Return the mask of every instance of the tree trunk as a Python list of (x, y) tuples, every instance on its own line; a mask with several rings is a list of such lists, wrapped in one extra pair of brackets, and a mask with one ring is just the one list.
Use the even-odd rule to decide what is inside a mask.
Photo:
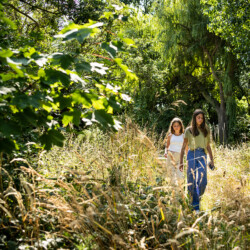
[(219, 140), (220, 144), (226, 145), (228, 139), (227, 128), (227, 120), (226, 109), (225, 105), (220, 104), (220, 107), (216, 109), (218, 118), (219, 135)]
[(226, 108), (225, 94), (224, 91), (222, 81), (221, 81), (216, 73), (213, 63), (212, 58), (209, 52), (206, 48), (203, 48), (204, 51), (208, 58), (209, 64), (212, 72), (213, 78), (214, 76), (215, 81), (217, 81), (219, 85), (220, 95), (220, 103), (219, 108), (217, 105), (216, 109), (218, 117), (219, 135), (219, 140), (220, 144), (226, 144), (228, 141), (228, 122)]
[(226, 106), (216, 100), (207, 93), (201, 89), (200, 86), (197, 87), (200, 89), (203, 96), (215, 109), (217, 113), (218, 120), (219, 136), (219, 140), (220, 144), (226, 144), (228, 139), (227, 130), (227, 119), (226, 110)]
[(227, 126), (228, 136), (228, 140), (232, 142), (234, 135), (234, 131), (236, 123), (236, 103), (234, 93), (234, 88), (236, 80), (235, 76), (236, 76), (237, 67), (237, 63), (235, 58), (230, 52), (227, 56), (227, 61), (224, 79), (224, 84), (223, 88), (224, 90), (224, 94), (226, 98), (226, 111), (228, 127)]

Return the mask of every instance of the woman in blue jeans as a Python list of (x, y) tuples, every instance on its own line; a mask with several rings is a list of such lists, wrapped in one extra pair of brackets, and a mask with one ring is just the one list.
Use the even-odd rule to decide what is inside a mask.
[(187, 174), (187, 178), (188, 192), (190, 196), (193, 209), (198, 213), (200, 209), (200, 198), (204, 193), (206, 188), (207, 182), (207, 152), (209, 155), (210, 161), (212, 166), (214, 166), (212, 151), (210, 145), (210, 132), (208, 126), (206, 125), (204, 113), (202, 110), (198, 109), (194, 111), (190, 127), (185, 130), (184, 140), (180, 156), (180, 171), (183, 171), (183, 159), (185, 148), (188, 143), (187, 163), (188, 161)]

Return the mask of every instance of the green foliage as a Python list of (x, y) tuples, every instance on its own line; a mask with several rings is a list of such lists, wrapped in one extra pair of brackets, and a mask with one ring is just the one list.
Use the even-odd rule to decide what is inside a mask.
[[(249, 78), (246, 65), (247, 60), (248, 31), (247, 8), (241, 0), (234, 5), (229, 1), (168, 1), (154, 1), (153, 9), (151, 0), (121, 0), (132, 7), (121, 4), (119, 0), (66, 0), (58, 1), (2, 0), (0, 6), (0, 190), (0, 248), (86, 249), (129, 248), (153, 249), (200, 248), (247, 248), (249, 216), (248, 177), (249, 148), (245, 143), (249, 137), (249, 103), (246, 97)], [(206, 112), (211, 123), (218, 123), (216, 114), (224, 96), (226, 105), (225, 112), (230, 132), (242, 145), (238, 148), (214, 147), (217, 170), (209, 174), (209, 185), (202, 201), (202, 207), (205, 211), (197, 217), (191, 211), (186, 193), (177, 194), (163, 177), (165, 165), (159, 157), (163, 143), (159, 134), (166, 131), (172, 118), (179, 115), (187, 126), (194, 109), (202, 107)], [(127, 113), (133, 118), (117, 134), (110, 131), (120, 129), (120, 124), (115, 117), (123, 112)], [(151, 138), (148, 130), (141, 131), (134, 121), (157, 132)], [(215, 17), (221, 10), (222, 18)]]
[(1, 47), (5, 47), (18, 48), (28, 46), (39, 48), (39, 51), (46, 52), (50, 51), (50, 41), (51, 37), (59, 31), (59, 25), (61, 22), (60, 18), (61, 14), (56, 6), (55, 1), (47, 1), (45, 2), (40, 0), (36, 1), (30, 1), (22, 0), (24, 1), (14, 0), (10, 1), (2, 0), (2, 8), (4, 13), (6, 17), (14, 23), (14, 26), (10, 26), (6, 25), (5, 26), (6, 22), (0, 22), (1, 31), (2, 31), (0, 35), (1, 39)]
[(151, 8), (153, 4), (154, 0), (120, 0), (120, 2), (122, 2), (128, 5), (131, 5), (138, 8), (139, 9), (143, 11), (143, 13), (148, 14), (151, 10)]
[[(52, 54), (42, 54), (39, 50), (34, 47), (27, 46), (15, 50), (10, 48), (2, 48), (0, 52), (1, 67), (0, 82), (0, 100), (1, 104), (0, 109), (2, 122), (0, 128), (0, 135), (1, 145), (6, 144), (6, 147), (1, 146), (1, 152), (11, 153), (14, 150), (18, 149), (32, 139), (36, 143), (40, 142), (41, 146), (48, 150), (54, 145), (62, 146), (64, 138), (62, 131), (62, 126), (68, 128), (72, 124), (75, 126), (87, 126), (93, 123), (98, 123), (104, 128), (110, 128), (116, 130), (120, 127), (119, 122), (114, 119), (112, 115), (114, 112), (119, 110), (119, 101), (125, 100), (124, 95), (116, 89), (117, 82), (113, 83), (110, 79), (115, 71), (109, 69), (110, 64), (106, 57), (100, 55), (98, 61), (78, 55), (74, 55), (70, 53), (58, 51)], [(103, 42), (99, 48), (91, 44), (91, 39), (95, 39), (103, 33), (107, 24), (103, 22), (89, 21), (91, 22), (81, 25), (70, 23), (63, 28), (59, 34), (54, 37), (58, 44), (70, 43), (74, 40), (78, 42), (81, 47), (90, 45), (98, 53), (110, 52), (112, 47), (112, 57), (113, 67), (117, 68), (117, 72), (124, 71), (128, 79), (137, 80), (136, 76), (123, 64), (121, 59), (117, 58), (118, 54), (113, 52), (120, 50), (113, 44), (111, 48), (107, 43)], [(123, 40), (127, 43), (132, 43), (121, 36), (121, 41), (116, 41), (120, 47), (123, 46)], [(3, 17), (1, 20), (6, 21)], [(107, 73), (110, 75), (106, 78)], [(102, 36), (97, 38), (102, 39)]]
[(203, 8), (203, 12), (209, 19), (208, 29), (212, 32), (221, 37), (227, 41), (227, 48), (237, 54), (238, 58), (242, 60), (247, 65), (249, 65), (249, 50), (250, 44), (249, 40), (250, 32), (250, 22), (249, 15), (250, 17), (249, 3), (244, 0), (240, 0), (236, 2), (232, 0), (228, 1), (222, 0), (210, 1), (212, 0), (202, 0)]
[(236, 93), (240, 87), (238, 83), (240, 72), (240, 63), (231, 52), (226, 49), (226, 41), (209, 30), (207, 26), (210, 22), (208, 17), (203, 14), (203, 5), (198, 0), (173, 2), (165, 0), (156, 8), (160, 24), (160, 37), (164, 41), (162, 47), (171, 76), (173, 82), (178, 82), (178, 86), (182, 89), (182, 93), (189, 94), (192, 100), (199, 94), (199, 99), (205, 100), (217, 114), (217, 117), (211, 121), (219, 124), (220, 143), (233, 141), (235, 137), (234, 130), (235, 132), (236, 106)]
[[(126, 88), (129, 93), (129, 95), (133, 97), (134, 103), (127, 108), (128, 111), (133, 118), (133, 120), (144, 126), (146, 123), (148, 127), (155, 127), (159, 133), (166, 128), (167, 124), (165, 119), (163, 119), (164, 113), (160, 110), (163, 105), (167, 109), (171, 104), (173, 100), (169, 92), (166, 91), (166, 84), (167, 70), (160, 54), (157, 50), (154, 40), (156, 35), (156, 20), (151, 14), (143, 15), (136, 11), (135, 12), (123, 28), (123, 32), (129, 37), (133, 38), (135, 42), (136, 48), (131, 46), (130, 55), (126, 54), (122, 55), (123, 59), (137, 75), (139, 81), (132, 83), (127, 83)], [(170, 115), (168, 119), (172, 118)]]
[[(175, 116), (180, 116), (187, 126), (194, 108), (202, 108), (210, 112), (209, 119), (210, 123), (218, 123), (223, 114), (218, 112), (222, 96), (224, 96), (226, 105), (224, 112), (227, 116), (229, 134), (233, 139), (237, 138), (235, 116), (239, 113), (236, 106), (237, 101), (247, 94), (247, 81), (239, 80), (247, 76), (247, 69), (242, 67), (238, 60), (230, 56), (232, 50), (224, 49), (230, 45), (227, 39), (215, 31), (219, 24), (217, 20), (213, 30), (209, 28), (213, 23), (213, 18), (219, 10), (223, 11), (223, 23), (227, 19), (230, 8), (236, 17), (237, 23), (244, 24), (247, 11), (242, 15), (239, 9), (245, 6), (241, 1), (233, 8), (233, 4), (220, 1), (201, 3), (195, 0), (182, 2), (162, 1), (156, 2), (151, 7), (152, 1), (121, 1), (133, 8), (124, 5), (120, 6), (118, 0), (75, 1), (71, 0), (59, 1), (36, 1), (36, 2), (13, 0), (9, 2), (3, 1), (2, 7), (6, 16), (1, 19), (1, 49), (2, 58), (8, 58), (8, 74), (5, 68), (1, 68), (1, 78), (6, 82), (10, 81), (14, 82), (15, 76), (19, 74), (27, 86), (29, 92), (34, 92), (33, 85), (30, 81), (42, 86), (48, 92), (52, 86), (55, 91), (64, 92), (53, 99), (58, 104), (43, 102), (43, 108), (62, 126), (68, 130), (72, 123), (82, 128), (87, 124), (93, 123), (94, 116), (87, 112), (79, 117), (79, 111), (83, 109), (90, 109), (95, 106), (107, 110), (107, 116), (112, 113), (117, 114), (120, 108), (125, 109), (142, 125), (147, 124), (151, 127), (155, 127), (159, 133), (166, 130), (171, 119)], [(39, 98), (47, 96), (47, 93), (39, 94), (40, 88), (27, 99), (24, 92), (14, 99), (14, 103), (27, 109), (32, 105), (39, 109)], [(87, 99), (70, 104), (76, 90), (80, 91), (84, 98), (89, 94), (100, 100), (92, 102)], [(1, 85), (0, 92), (10, 96), (18, 90), (12, 84), (8, 86)], [(114, 94), (119, 90), (132, 97), (134, 103), (120, 105), (117, 99), (130, 100), (124, 95)], [(213, 75), (207, 54), (212, 55), (212, 62), (217, 78)], [(74, 20), (61, 33), (56, 34), (68, 20)], [(32, 48), (35, 50), (31, 56), (27, 58), (21, 54)], [(28, 80), (23, 76), (22, 68), (28, 68)], [(35, 117), (31, 116), (30, 121), (36, 127)], [(224, 90), (221, 95), (219, 79)], [(91, 93), (84, 91), (84, 88), (91, 89)], [(56, 39), (52, 41), (51, 37), (57, 34)], [(39, 72), (37, 80), (34, 72)], [(244, 36), (237, 30), (236, 34)], [(56, 87), (57, 82), (59, 78), (60, 84)], [(246, 39), (242, 43), (246, 47)], [(229, 30), (236, 29), (233, 25)], [(27, 111), (21, 116), (26, 117)], [(39, 127), (39, 133), (44, 129)], [(138, 75), (136, 77), (130, 69)], [(17, 53), (22, 48), (23, 52)], [(107, 117), (102, 121), (110, 119)]]
[(235, 122), (236, 124), (235, 129), (236, 127), (236, 131), (233, 132), (237, 135), (237, 140), (239, 143), (248, 141), (250, 137), (250, 124), (249, 105), (246, 97), (244, 97), (240, 100), (237, 100), (237, 111), (236, 109), (237, 115), (237, 119)]
[(98, 21), (100, 17), (103, 13), (104, 8), (107, 7), (107, 1), (99, 0), (65, 0), (67, 1), (63, 1), (56, 3), (56, 4), (62, 13), (63, 14), (67, 15), (67, 17), (75, 23), (86, 23), (90, 20)]
[[(236, 55), (238, 62), (236, 67), (234, 58), (232, 61), (232, 55), (228, 54), (227, 59), (228, 62), (226, 70), (227, 73), (224, 78), (225, 82), (224, 86), (226, 96), (229, 92), (227, 103), (228, 125), (231, 137), (234, 137), (234, 140), (238, 140), (239, 135), (239, 131), (242, 131), (242, 126), (237, 120), (242, 121), (243, 125), (247, 119), (248, 121), (247, 112), (243, 115), (238, 116), (238, 119), (235, 119), (236, 115), (235, 114), (239, 112), (241, 108), (236, 106), (236, 102), (241, 100), (244, 95), (248, 99), (247, 88), (244, 79), (249, 73), (249, 46), (250, 48), (249, 37), (250, 33), (249, 26), (249, 7), (247, 1), (236, 1), (238, 2), (221, 0), (215, 1), (202, 1), (203, 8), (203, 12), (209, 19), (208, 30), (214, 33), (226, 41), (225, 45), (227, 50)], [(234, 92), (236, 96), (237, 89), (234, 87), (238, 85), (242, 94), (237, 96), (238, 100), (235, 100), (230, 93)], [(232, 68), (236, 68), (235, 73), (231, 73), (233, 72)], [(238, 79), (234, 76), (239, 75)], [(245, 135), (247, 128), (244, 133)]]

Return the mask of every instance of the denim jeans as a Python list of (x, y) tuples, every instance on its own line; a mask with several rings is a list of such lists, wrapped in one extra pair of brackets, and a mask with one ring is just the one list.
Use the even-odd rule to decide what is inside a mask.
[(198, 148), (193, 151), (189, 150), (187, 156), (188, 167), (187, 168), (187, 176), (188, 192), (191, 199), (191, 203), (192, 205), (194, 210), (199, 210), (200, 208), (200, 198), (204, 193), (206, 188), (207, 182), (207, 157), (203, 148)]

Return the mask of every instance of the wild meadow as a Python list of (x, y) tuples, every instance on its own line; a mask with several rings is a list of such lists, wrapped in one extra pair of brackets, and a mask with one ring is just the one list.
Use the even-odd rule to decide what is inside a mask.
[[(250, 136), (249, 81), (249, 59), (250, 37), (249, 21), (250, 11), (248, 1), (194, 0), (59, 0), (0, 0), (0, 249), (101, 249), (249, 249), (250, 243), (249, 140)], [(208, 186), (201, 202), (201, 211), (197, 216), (191, 209), (186, 184), (178, 187), (171, 186), (166, 171), (166, 160), (163, 156), (164, 150), (163, 139), (170, 123), (174, 117), (180, 117), (186, 127), (189, 123), (195, 109), (202, 109), (216, 141), (212, 143), (216, 168), (213, 172), (208, 168)]]
[(165, 160), (161, 158), (163, 154), (162, 139), (157, 138), (153, 132), (139, 129), (133, 122), (127, 121), (122, 130), (114, 134), (105, 133), (99, 129), (93, 128), (78, 135), (74, 134), (68, 138), (63, 148), (55, 147), (49, 152), (43, 151), (37, 156), (27, 153), (27, 158), (18, 158), (12, 159), (12, 164), (18, 164), (18, 171), (21, 176), (18, 188), (13, 180), (15, 173), (12, 177), (2, 167), (0, 213), (9, 215), (0, 221), (0, 245), (10, 249), (54, 249), (246, 249), (249, 245), (250, 210), (249, 181), (249, 163), (250, 151), (248, 145), (244, 143), (236, 147), (219, 147), (213, 144), (215, 159), (216, 171), (208, 170), (208, 186), (202, 201), (202, 211), (198, 216), (191, 210), (188, 197), (184, 187), (179, 190), (170, 186), (164, 177)]

